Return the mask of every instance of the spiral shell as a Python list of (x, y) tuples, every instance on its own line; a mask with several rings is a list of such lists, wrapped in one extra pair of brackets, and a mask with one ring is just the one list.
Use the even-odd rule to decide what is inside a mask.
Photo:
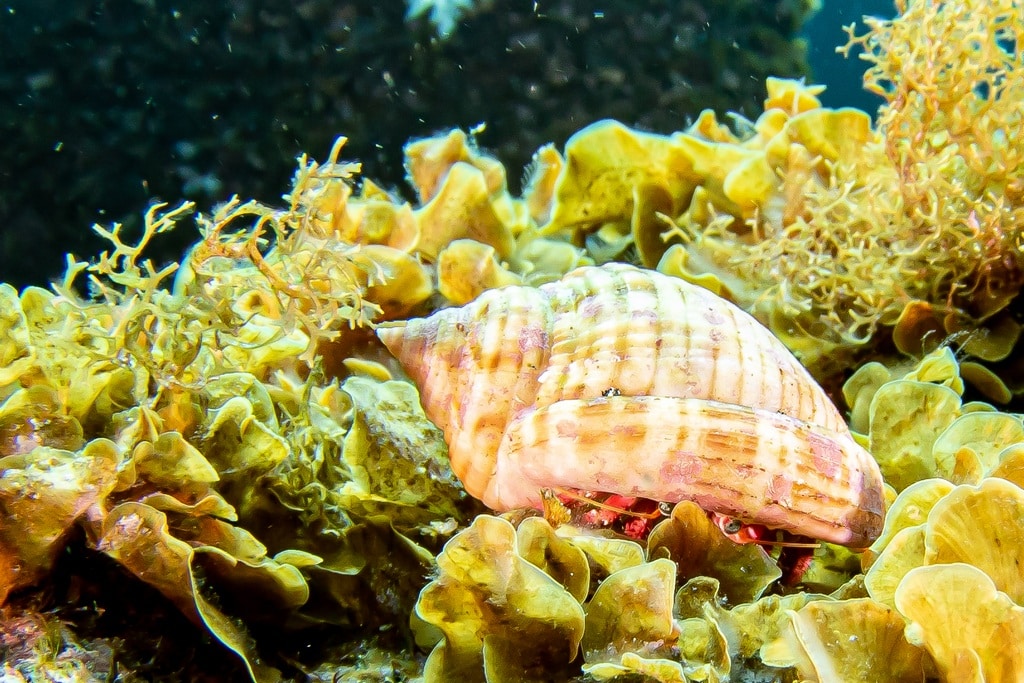
[(445, 433), (452, 467), (470, 493), (497, 511), (540, 504), (541, 488), (560, 488), (623, 494), (671, 502), (688, 499), (711, 511), (829, 541), (858, 547), (869, 545), (880, 532), (883, 512), (882, 480), (875, 460), (854, 441), (836, 407), (790, 352), (752, 317), (707, 290), (679, 279), (620, 264), (578, 268), (559, 281), (538, 288), (514, 286), (488, 291), (466, 306), (442, 310), (429, 317), (382, 327), (376, 332), (418, 386), (426, 413)]

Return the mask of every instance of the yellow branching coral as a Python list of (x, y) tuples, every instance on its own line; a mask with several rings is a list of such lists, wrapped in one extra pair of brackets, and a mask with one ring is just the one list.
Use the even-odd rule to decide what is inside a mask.
[[(877, 134), (871, 130), (868, 115), (851, 109), (821, 109), (813, 90), (794, 83), (772, 81), (765, 113), (734, 141), (704, 140), (710, 117), (675, 138), (708, 156), (724, 145), (742, 149), (749, 157), (710, 167), (685, 211), (674, 217), (662, 239), (681, 243), (666, 254), (662, 269), (692, 279), (708, 273), (720, 279), (729, 295), (768, 325), (813, 368), (824, 362), (831, 349), (855, 347), (869, 340), (879, 324), (891, 324), (911, 295), (900, 264), (914, 248), (907, 235), (890, 229), (891, 215), (897, 208), (885, 191), (894, 179)], [(688, 252), (685, 264), (672, 250)]]
[[(150, 208), (138, 242), (124, 242), (119, 227), (97, 229), (113, 246), (93, 264), (70, 258), (66, 277), (51, 290), (0, 288), (0, 509), (0, 604), (43, 578), (77, 526), (91, 546), (154, 587), (238, 656), (254, 680), (275, 680), (278, 672), (264, 665), (244, 623), (304, 611), (305, 618), (385, 626), (405, 619), (430, 567), (433, 554), (419, 544), (438, 547), (467, 514), (464, 493), (448, 467), (441, 433), (425, 419), (413, 386), (385, 379), (327, 377), (317, 356), (321, 342), (353, 326), (367, 326), (379, 316), (400, 314), (434, 294), (433, 276), (414, 254), (381, 242), (402, 231), (411, 213), (385, 211), (380, 193), (369, 186), (348, 206), (350, 164), (305, 162), (297, 177), (292, 206), (283, 211), (233, 200), (199, 224), (206, 233), (183, 267), (156, 268), (142, 256), (148, 243), (191, 211), (191, 206)], [(328, 200), (353, 210), (356, 243), (341, 239), (323, 216)], [(327, 598), (306, 606), (311, 587)], [(84, 274), (91, 296), (80, 295), (77, 285)], [(264, 596), (258, 604), (244, 599), (248, 590)], [(377, 566), (368, 558), (387, 555), (388, 563)], [(338, 363), (339, 373), (360, 366)], [(166, 281), (178, 271), (172, 290)]]
[(726, 293), (757, 315), (812, 365), (835, 347), (863, 344), (879, 324), (891, 324), (910, 297), (898, 260), (916, 248), (904, 245), (909, 237), (888, 230), (895, 207), (886, 201), (885, 188), (894, 183), (894, 173), (867, 115), (851, 109), (821, 109), (817, 88), (771, 78), (765, 113), (755, 122), (743, 123), (736, 134), (719, 124), (711, 112), (705, 112), (689, 129), (667, 137), (634, 132), (614, 122), (599, 122), (577, 133), (566, 146), (567, 161), (558, 166), (558, 180), (538, 185), (551, 198), (550, 220), (544, 231), (552, 235), (569, 230), (577, 243), (586, 243), (599, 261), (615, 257), (632, 241), (638, 260)]
[(976, 316), (985, 317), (1004, 307), (1024, 281), (1021, 226), (1024, 222), (1024, 183), (1017, 172), (1024, 163), (1024, 143), (1018, 133), (1024, 120), (1019, 104), (1024, 98), (1024, 65), (1021, 61), (1024, 37), (1024, 7), (1019, 0), (997, 0), (993, 2), (934, 2), (898, 0), (899, 17), (890, 21), (867, 18), (868, 33), (856, 38), (851, 27), (848, 47), (861, 46), (871, 66), (865, 76), (865, 86), (888, 101), (879, 111), (878, 130), (884, 135), (886, 155), (896, 168), (896, 188), (905, 208), (903, 217), (935, 262), (929, 272), (930, 301), (957, 303)]
[[(334, 339), (344, 327), (368, 324), (380, 311), (380, 307), (364, 298), (366, 286), (384, 283), (382, 272), (374, 262), (360, 257), (358, 246), (344, 243), (330, 243), (293, 228), (288, 213), (281, 216), (253, 202), (243, 204), (233, 201), (221, 207), (212, 217), (199, 221), (206, 237), (190, 253), (189, 266), (178, 275), (175, 290), (180, 296), (190, 292), (223, 302), (244, 302), (258, 295), (260, 306), (247, 320), (251, 325), (270, 327), (277, 337), (297, 329), (306, 337), (302, 359), (310, 363), (315, 355), (317, 339)], [(275, 339), (265, 336), (256, 339), (242, 338), (241, 343), (263, 346)], [(273, 230), (274, 246), (267, 252), (267, 228)], [(232, 227), (235, 221), (247, 226), (237, 230)]]

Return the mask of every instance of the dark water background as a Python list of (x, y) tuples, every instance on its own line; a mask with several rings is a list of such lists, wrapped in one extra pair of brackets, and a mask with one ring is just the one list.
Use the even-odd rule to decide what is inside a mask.
[(845, 58), (835, 52), (835, 46), (845, 44), (847, 37), (841, 26), (856, 23), (861, 26), (857, 33), (863, 33), (861, 18), (866, 15), (888, 18), (896, 16), (892, 0), (823, 0), (823, 7), (804, 26), (803, 32), (808, 41), (808, 57), (812, 70), (814, 82), (829, 86), (821, 98), (825, 106), (833, 107), (850, 106), (874, 113), (882, 102), (880, 98), (864, 91), (860, 84), (866, 63), (856, 58)]
[[(803, 20), (797, 9), (810, 0), (646, 0), (607, 0), (602, 3), (560, 0), (543, 3), (549, 18), (541, 23), (526, 0), (493, 0), (494, 13), (467, 20), (444, 46), (431, 41), (429, 23), (407, 24), (403, 1), (243, 0), (178, 4), (157, 0), (15, 0), (0, 10), (0, 282), (44, 285), (62, 272), (65, 251), (90, 259), (104, 246), (88, 226), (123, 221), (129, 234), (150, 202), (194, 199), (203, 211), (236, 193), (274, 204), (288, 187), (296, 155), (304, 151), (322, 159), (339, 133), (351, 137), (346, 156), (363, 160), (365, 174), (399, 193), (404, 191), (400, 147), (408, 138), (486, 120), (489, 128), (479, 141), (505, 162), (514, 191), (534, 149), (549, 140), (561, 144), (570, 133), (598, 118), (613, 117), (646, 129), (666, 132), (680, 128), (703, 107), (757, 116), (765, 75), (802, 76), (828, 85), (824, 103), (874, 111), (880, 101), (861, 91), (862, 62), (833, 53), (846, 39), (840, 27), (868, 14), (893, 14), (889, 0), (829, 0), (802, 30), (810, 45), (806, 55), (794, 48)], [(184, 226), (155, 244), (157, 260), (177, 259), (196, 234)], [(508, 40), (515, 52), (494, 48), (493, 41)]]

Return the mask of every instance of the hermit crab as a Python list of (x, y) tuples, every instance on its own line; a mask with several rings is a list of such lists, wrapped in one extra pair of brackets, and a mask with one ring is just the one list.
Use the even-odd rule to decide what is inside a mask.
[(542, 505), (543, 490), (596, 491), (668, 502), (692, 500), (711, 513), (848, 546), (867, 547), (880, 533), (883, 515), (882, 479), (873, 457), (855, 442), (837, 408), (793, 355), (766, 329), (742, 310), (700, 287), (676, 278), (622, 264), (577, 268), (559, 281), (537, 287), (513, 286), (487, 291), (464, 307), (444, 309), (428, 317), (380, 326), (376, 332), (419, 388), (424, 409), (445, 434), (452, 466), (469, 493), (496, 511)]

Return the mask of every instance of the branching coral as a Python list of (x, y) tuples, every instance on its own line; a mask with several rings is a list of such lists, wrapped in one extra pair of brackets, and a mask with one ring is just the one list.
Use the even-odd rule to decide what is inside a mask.
[(1018, 172), (1024, 162), (1024, 143), (1018, 133), (1024, 121), (1019, 104), (1024, 97), (1024, 7), (1019, 0), (998, 0), (994, 2), (934, 2), (898, 0), (899, 18), (889, 21), (867, 18), (868, 33), (856, 38), (851, 26), (848, 50), (859, 45), (872, 66), (865, 75), (865, 86), (888, 101), (879, 111), (878, 128), (884, 137), (886, 155), (897, 171), (896, 189), (904, 210), (899, 218), (917, 236), (919, 248), (935, 260), (930, 271), (928, 300), (961, 306), (974, 316), (985, 317), (1002, 308), (1024, 283), (1024, 240), (1020, 226), (1024, 224), (1024, 184)]
[[(442, 297), (469, 297), (502, 281), (550, 280), (588, 259), (572, 245), (545, 240), (529, 228), (527, 204), (508, 195), (502, 166), (474, 148), (465, 133), (455, 132), (408, 145), (409, 171), (423, 202), (416, 210), (366, 181), (356, 196), (352, 179), (359, 165), (339, 161), (341, 138), (324, 164), (302, 157), (285, 209), (233, 199), (197, 222), (203, 236), (183, 262), (158, 269), (143, 256), (150, 242), (192, 212), (192, 205), (151, 207), (137, 242), (124, 241), (119, 227), (96, 229), (112, 246), (92, 264), (69, 257), (67, 275), (51, 292), (33, 286), (20, 293), (0, 284), (0, 480), (0, 603), (46, 577), (65, 544), (82, 529), (90, 547), (113, 558), (237, 654), (251, 677), (268, 681), (277, 675), (263, 661), (244, 624), (287, 615), (347, 627), (390, 629), (406, 620), (441, 543), (477, 508), (450, 471), (441, 433), (425, 418), (414, 386), (393, 380), (366, 328)], [(478, 252), (491, 271), (449, 272), (443, 257), (460, 261)], [(266, 596), (257, 607), (244, 598), (251, 588)], [(90, 297), (77, 291), (84, 274)], [(307, 605), (311, 590), (321, 598)]]
[(548, 233), (571, 231), (574, 240), (606, 258), (617, 258), (632, 241), (637, 257), (646, 264), (689, 279), (731, 297), (759, 317), (813, 368), (832, 348), (856, 346), (869, 339), (879, 323), (892, 324), (909, 297), (898, 265), (907, 236), (887, 232), (893, 207), (886, 204), (883, 189), (893, 183), (893, 172), (867, 116), (854, 110), (822, 110), (816, 96), (821, 89), (769, 79), (765, 113), (754, 123), (742, 123), (739, 135), (719, 124), (707, 111), (688, 129), (669, 137), (634, 132), (612, 122), (596, 124), (572, 137), (551, 193)]

